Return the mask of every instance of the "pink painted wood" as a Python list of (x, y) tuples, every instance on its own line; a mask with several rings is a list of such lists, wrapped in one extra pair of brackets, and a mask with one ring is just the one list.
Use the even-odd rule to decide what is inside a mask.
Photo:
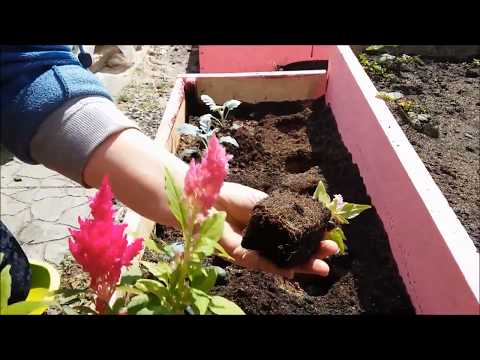
[(391, 248), (400, 272), (417, 312), (421, 314), (479, 314), (479, 255), (465, 230), (425, 167), (384, 102), (376, 98), (377, 90), (348, 46), (334, 47), (329, 54), (329, 77), (326, 98), (332, 109), (344, 142), (358, 165), (373, 204), (381, 217), (389, 237)]
[(217, 73), (275, 71), (277, 65), (283, 65), (294, 62), (308, 60), (312, 59), (313, 45), (280, 45), (276, 46), (248, 45), (205, 45), (199, 47), (199, 64), (201, 73)]

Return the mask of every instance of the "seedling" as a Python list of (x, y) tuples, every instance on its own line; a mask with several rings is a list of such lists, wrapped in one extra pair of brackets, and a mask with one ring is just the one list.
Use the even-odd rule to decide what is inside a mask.
[(333, 200), (329, 196), (322, 181), (319, 182), (313, 196), (313, 198), (321, 202), (324, 206), (330, 210), (331, 214), (330, 222), (334, 227), (332, 230), (325, 232), (324, 239), (332, 240), (336, 242), (339, 248), (339, 253), (340, 255), (344, 253), (346, 248), (344, 241), (346, 238), (341, 226), (345, 224), (349, 224), (349, 220), (350, 220), (356, 217), (365, 210), (366, 210), (372, 207), (370, 205), (366, 205), (344, 202), (342, 195), (334, 195)]
[[(202, 115), (199, 119), (199, 126), (194, 126), (196, 125), (186, 123), (181, 125), (177, 128), (179, 134), (191, 136), (200, 140), (204, 149), (207, 148), (207, 145), (212, 135), (219, 131), (219, 128), (212, 128), (214, 123), (222, 128), (226, 119), (231, 111), (238, 107), (241, 103), (240, 101), (232, 99), (227, 101), (221, 106), (216, 105), (213, 99), (207, 95), (202, 95), (201, 98), (204, 103), (209, 106), (210, 110), (219, 114), (219, 119), (211, 114)], [(220, 144), (229, 144), (238, 148), (239, 146), (238, 142), (231, 136), (223, 136), (218, 139)], [(200, 155), (200, 149), (195, 149), (191, 148), (183, 151), (179, 156), (182, 158), (196, 154)]]
[[(240, 101), (233, 99), (226, 101), (223, 105), (219, 106), (215, 102), (210, 96), (206, 95), (201, 95), (201, 99), (209, 108), (213, 112), (219, 114), (220, 118), (210, 115), (211, 119), (218, 123), (220, 127), (224, 127), (224, 122), (228, 117), (229, 113), (240, 105), (241, 103)], [(208, 115), (203, 115), (206, 116)]]

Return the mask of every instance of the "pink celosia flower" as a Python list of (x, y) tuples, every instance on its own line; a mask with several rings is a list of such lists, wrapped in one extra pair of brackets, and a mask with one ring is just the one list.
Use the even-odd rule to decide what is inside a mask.
[(78, 219), (80, 230), (69, 229), (72, 237), (69, 241), (69, 248), (75, 259), (90, 276), (91, 280), (90, 286), (97, 295), (96, 307), (98, 312), (103, 312), (115, 289), (116, 284), (120, 278), (122, 266), (129, 266), (132, 260), (140, 251), (143, 247), (143, 239), (139, 238), (129, 245), (124, 230), (128, 224), (114, 224), (114, 211), (112, 201), (112, 192), (106, 175), (99, 190), (90, 203), (92, 218)]
[(201, 209), (203, 214), (206, 214), (216, 201), (219, 193), (224, 181), (224, 179), (228, 172), (228, 162), (232, 157), (232, 155), (228, 155), (214, 134), (209, 141), (206, 153), (200, 164), (198, 164), (192, 159), (190, 166), (185, 179), (185, 186), (184, 188), (186, 196), (197, 206)]

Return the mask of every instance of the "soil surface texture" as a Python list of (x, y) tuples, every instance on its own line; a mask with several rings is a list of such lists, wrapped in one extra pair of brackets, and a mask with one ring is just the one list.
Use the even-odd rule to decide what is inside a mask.
[[(230, 172), (226, 180), (241, 183), (271, 194), (277, 190), (284, 189), (311, 196), (319, 180), (323, 181), (329, 194), (342, 194), (345, 201), (364, 204), (371, 204), (358, 169), (341, 139), (331, 109), (325, 104), (324, 97), (314, 101), (305, 101), (250, 104), (242, 103), (219, 132), (218, 136), (231, 135), (238, 141), (239, 149), (226, 144), (227, 151), (235, 155), (230, 164)], [(348, 248), (346, 255), (327, 258), (331, 270), (329, 276), (324, 278), (299, 274), (292, 282), (273, 275), (252, 271), (223, 263), (227, 271), (227, 283), (214, 287), (214, 292), (236, 302), (249, 314), (358, 314), (365, 313), (412, 314), (414, 311), (399, 274), (391, 253), (387, 236), (377, 212), (373, 208), (366, 211), (344, 228)], [(189, 104), (189, 122), (198, 125), (198, 117), (208, 111), (201, 105)], [(182, 136), (178, 153), (196, 144), (187, 136)], [(169, 230), (157, 225), (166, 238), (173, 238), (178, 241), (180, 233), (173, 237)]]
[(397, 92), (401, 99), (386, 102), (405, 134), (468, 233), (477, 249), (480, 247), (480, 61), (474, 59), (462, 62), (457, 62), (434, 59), (425, 59), (402, 56), (360, 54), (359, 59), (378, 90), (387, 93)]

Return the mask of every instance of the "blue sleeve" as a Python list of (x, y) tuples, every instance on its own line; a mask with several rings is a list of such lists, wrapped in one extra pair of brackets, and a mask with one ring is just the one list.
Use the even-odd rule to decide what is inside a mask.
[(71, 50), (71, 46), (65, 45), (48, 45), (8, 46), (0, 45), (0, 82), (1, 116), (1, 143), (11, 152), (24, 162), (35, 164), (36, 162), (30, 155), (30, 143), (39, 127), (49, 114), (70, 99), (81, 96), (101, 96), (111, 99), (110, 95), (98, 79), (89, 71), (84, 69)]

